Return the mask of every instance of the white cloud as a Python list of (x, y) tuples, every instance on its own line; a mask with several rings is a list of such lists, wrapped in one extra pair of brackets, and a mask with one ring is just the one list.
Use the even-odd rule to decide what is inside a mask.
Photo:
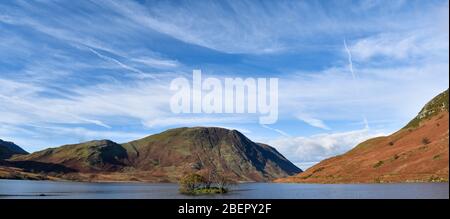
[(357, 40), (350, 48), (356, 59), (360, 61), (370, 61), (370, 59), (379, 57), (400, 60), (424, 57), (436, 57), (440, 58), (445, 57), (445, 52), (448, 51), (448, 32), (442, 31), (442, 29), (436, 30), (429, 28), (425, 29), (420, 29), (411, 31), (390, 33), (384, 33)]
[(296, 116), (296, 118), (314, 127), (321, 128), (321, 129), (330, 130), (330, 128), (321, 120), (311, 117), (311, 116), (304, 113), (298, 113), (294, 116)]
[(150, 57), (140, 57), (138, 58), (133, 58), (132, 60), (149, 66), (150, 67), (170, 68), (174, 68), (180, 66), (180, 64), (178, 61), (174, 60), (163, 59)]
[[(110, 127), (96, 118), (101, 115), (130, 115), (139, 116), (151, 114), (152, 110), (148, 110), (161, 102), (156, 101), (156, 97), (152, 95), (156, 92), (149, 87), (143, 87), (146, 85), (141, 85), (132, 89), (126, 85), (101, 85), (84, 88), (73, 90), (77, 95), (66, 96), (62, 97), (44, 97), (40, 95), (41, 92), (49, 90), (49, 88), (40, 87), (33, 89), (18, 89), (25, 87), (35, 88), (35, 85), (23, 83), (13, 82), (8, 80), (2, 79), (2, 84), (17, 86), (14, 90), (1, 91), (0, 102), (2, 106), (2, 111), (21, 119), (17, 121), (13, 121), (12, 117), (7, 118), (2, 117), (1, 122), (6, 122), (19, 124), (26, 123), (40, 122), (53, 123), (90, 123), (105, 127)], [(149, 106), (145, 107), (141, 101), (148, 101)], [(23, 90), (27, 92), (24, 94), (20, 93)], [(13, 94), (8, 96), (7, 94)], [(130, 91), (124, 92), (126, 90)]]
[[(91, 16), (75, 16), (71, 13), (67, 13), (57, 19), (41, 19), (40, 15), (46, 11), (29, 2), (19, 2), (23, 10), (17, 10), (16, 8), (0, 7), (6, 13), (0, 17), (0, 22), (17, 26), (24, 26), (45, 34), (57, 40), (64, 42), (77, 49), (91, 52), (100, 58), (108, 62), (114, 63), (119, 67), (137, 75), (139, 78), (153, 78), (152, 74), (139, 69), (129, 63), (147, 65), (152, 68), (163, 69), (179, 67), (181, 64), (174, 60), (160, 58), (158, 53), (149, 50), (134, 47), (131, 49), (123, 45), (133, 40), (133, 36), (136, 31), (141, 31), (139, 26), (125, 19), (116, 19), (117, 17), (111, 15), (105, 16), (103, 10), (98, 10), (98, 14), (95, 17)], [(0, 42), (0, 49), (2, 45), (9, 50), (23, 50), (30, 42), (22, 42), (18, 36), (8, 36), (6, 41)], [(59, 5), (49, 2), (44, 3), (48, 10), (55, 8), (61, 9)], [(124, 59), (124, 61), (108, 56), (99, 51), (104, 51)], [(34, 52), (37, 48), (26, 48)], [(111, 28), (112, 25), (119, 28)], [(129, 40), (123, 40), (124, 36)], [(18, 42), (22, 44), (19, 47)], [(96, 7), (92, 4), (91, 7)], [(56, 51), (51, 51), (50, 54)]]
[[(317, 4), (313, 2), (298, 1), (286, 3), (282, 1), (266, 2), (260, 6), (247, 1), (199, 2), (193, 1), (174, 8), (173, 4), (165, 2), (142, 4), (126, 1), (112, 1), (104, 0), (103, 5), (113, 10), (119, 14), (137, 24), (170, 36), (181, 41), (229, 53), (275, 53), (290, 50), (305, 50), (305, 42), (311, 41), (311, 38), (342, 38), (353, 34), (370, 33), (370, 34), (416, 28), (418, 26), (433, 24), (434, 20), (429, 18), (430, 14), (437, 14), (446, 13), (441, 9), (449, 6), (444, 3), (438, 3), (422, 4), (415, 10), (405, 10), (403, 0), (380, 4), (378, 1), (371, 1), (335, 3), (329, 2), (325, 5)], [(412, 2), (414, 6), (420, 4)]]
[[(61, 95), (57, 97), (51, 97), (41, 96), (42, 92), (52, 92), (51, 88), (41, 87), (31, 84), (16, 82), (4, 79), (0, 81), (4, 86), (0, 88), (0, 102), (3, 107), (0, 111), (3, 115), (10, 115), (0, 119), (0, 123), (16, 124), (33, 123), (84, 124), (93, 124), (108, 128), (115, 125), (119, 125), (124, 122), (122, 118), (135, 119), (145, 126), (150, 128), (180, 125), (190, 125), (244, 123), (252, 119), (244, 115), (186, 114), (180, 115), (171, 113), (169, 103), (173, 91), (169, 90), (169, 77), (157, 84), (152, 80), (144, 80), (125, 83), (116, 83), (112, 82), (84, 87), (73, 87), (70, 94)], [(3, 95), (8, 93), (16, 94), (12, 96)]]
[[(142, 5), (131, 2), (104, 1), (104, 5), (114, 10), (134, 22), (143, 26), (171, 36), (179, 40), (213, 49), (228, 52), (251, 51), (268, 52), (275, 52), (281, 49), (275, 40), (266, 31), (268, 26), (264, 24), (263, 18), (267, 21), (274, 18), (265, 17), (263, 13), (257, 14), (258, 11), (250, 10), (246, 11), (247, 16), (242, 16), (242, 12), (234, 14), (242, 17), (237, 20), (226, 14), (225, 11), (220, 12), (220, 4), (212, 2), (205, 4), (197, 4), (197, 2), (192, 2), (184, 8), (179, 8), (175, 9), (168, 5), (160, 4), (155, 4), (150, 7), (146, 7)], [(233, 6), (235, 10), (242, 10), (242, 7), (249, 7), (244, 4), (240, 5), (238, 4)], [(259, 24), (254, 23), (255, 14), (259, 17)], [(250, 15), (249, 13), (256, 13)]]
[[(146, 73), (141, 67), (147, 66), (170, 69), (182, 66), (177, 60), (165, 59), (146, 50), (137, 52), (127, 50), (137, 35), (156, 31), (182, 41), (229, 53), (270, 53), (305, 49), (304, 44), (315, 45), (314, 40), (319, 40), (320, 50), (343, 52), (342, 62), (328, 63), (326, 59), (317, 60), (323, 66), (335, 66), (328, 69), (280, 76), (280, 116), (289, 119), (296, 117), (312, 126), (327, 130), (335, 122), (353, 123), (361, 120), (359, 115), (367, 115), (368, 122), (382, 121), (380, 125), (395, 124), (387, 128), (388, 132), (396, 129), (413, 117), (428, 100), (448, 87), (448, 2), (404, 13), (395, 10), (402, 4), (380, 4), (376, 1), (364, 1), (348, 10), (337, 8), (329, 13), (318, 5), (300, 1), (283, 4), (267, 2), (270, 12), (263, 7), (253, 7), (246, 1), (234, 1), (227, 5), (232, 13), (224, 13), (219, 3), (193, 3), (191, 7), (176, 8), (156, 3), (150, 7), (123, 1), (104, 1), (98, 5), (98, 16), (77, 16), (69, 14), (52, 19), (38, 19), (39, 15), (47, 10), (35, 6), (30, 2), (22, 1), (24, 11), (0, 5), (0, 22), (11, 25), (28, 27), (71, 45), (79, 50), (91, 48), (91, 52), (107, 62), (94, 63), (100, 68), (108, 63), (139, 75)], [(49, 123), (84, 125), (94, 124), (103, 128), (125, 125), (130, 121), (141, 123), (148, 128), (182, 125), (230, 124), (239, 122), (252, 123), (257, 120), (245, 118), (198, 115), (174, 116), (168, 109), (169, 92), (165, 79), (176, 71), (160, 73), (167, 76), (157, 83), (142, 77), (130, 82), (103, 81), (89, 86), (73, 84), (54, 84), (49, 82), (49, 76), (65, 77), (67, 72), (77, 73), (78, 68), (68, 70), (62, 67), (69, 62), (53, 66), (57, 62), (43, 62), (39, 60), (41, 67), (37, 64), (26, 66), (25, 76), (34, 75), (16, 80), (0, 76), (0, 124), (18, 128), (22, 124), (45, 124)], [(316, 135), (309, 137), (291, 137), (283, 130), (266, 127), (284, 136), (279, 145), (292, 160), (305, 163), (341, 153), (353, 146), (361, 140), (376, 134), (366, 130)], [(10, 37), (7, 30), (1, 30), (0, 49), (4, 54), (17, 53), (19, 57), (27, 57), (32, 50), (50, 54), (56, 53), (32, 46), (23, 39)], [(358, 78), (354, 80), (345, 66), (349, 53), (345, 54), (341, 41), (345, 36), (355, 63), (349, 63), (358, 70)], [(375, 66), (377, 58), (385, 60), (406, 61), (403, 65)], [(90, 137), (103, 135), (90, 130), (70, 130), (78, 135)], [(102, 13), (105, 8), (113, 9), (116, 13), (111, 17)], [(56, 3), (46, 2), (50, 9), (60, 9)], [(58, 91), (44, 85), (66, 88), (67, 92)], [(369, 14), (370, 10), (381, 10), (389, 13)], [(336, 43), (336, 47), (323, 46), (323, 42)], [(59, 94), (55, 97), (41, 95), (48, 92)], [(104, 131), (105, 135), (119, 133)], [(41, 83), (34, 83), (38, 75)], [(92, 63), (81, 63), (93, 67)]]
[(430, 60), (419, 64), (394, 67), (390, 66), (382, 67), (360, 66), (358, 70), (358, 79), (354, 80), (346, 68), (332, 68), (317, 72), (303, 72), (284, 78), (280, 78), (280, 115), (285, 116), (291, 115), (295, 118), (300, 119), (315, 127), (326, 128), (328, 123), (339, 121), (353, 122), (362, 120), (365, 116), (369, 122), (382, 120), (395, 122), (398, 128), (415, 116), (422, 106), (434, 96), (448, 88), (448, 63), (434, 60)]
[(283, 154), (290, 160), (295, 163), (301, 163), (304, 168), (307, 163), (313, 164), (326, 158), (344, 153), (354, 147), (359, 143), (373, 137), (384, 135), (383, 132), (372, 131), (366, 128), (364, 129), (345, 132), (327, 133), (314, 135), (307, 137), (283, 137), (269, 141), (268, 143), (273, 146)]

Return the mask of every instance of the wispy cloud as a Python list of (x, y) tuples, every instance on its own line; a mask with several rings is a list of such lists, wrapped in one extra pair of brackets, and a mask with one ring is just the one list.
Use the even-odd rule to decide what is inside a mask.
[[(181, 41), (229, 53), (277, 53), (289, 50), (302, 50), (308, 47), (306, 42), (314, 42), (314, 38), (321, 39), (331, 37), (350, 35), (357, 33), (368, 33), (388, 31), (407, 28), (428, 22), (424, 17), (429, 16), (426, 12), (416, 11), (413, 17), (410, 11), (404, 9), (404, 0), (393, 1), (388, 4), (368, 3), (361, 2), (357, 4), (349, 1), (338, 3), (329, 2), (325, 4), (299, 1), (292, 2), (278, 1), (261, 4), (253, 4), (249, 1), (227, 1), (203, 3), (195, 1), (183, 2), (178, 8), (169, 2), (154, 2), (150, 4), (141, 4), (129, 1), (121, 2), (104, 0), (102, 4), (141, 26), (163, 33)], [(426, 11), (437, 10), (445, 4), (439, 2), (419, 5)], [(421, 3), (411, 2), (413, 5)], [(373, 19), (374, 15), (378, 19)]]
[(149, 66), (150, 67), (172, 68), (179, 67), (180, 65), (179, 61), (173, 60), (162, 59), (150, 57), (140, 57), (138, 58), (133, 58), (132, 60)]
[(307, 137), (290, 137), (281, 138), (270, 141), (269, 143), (274, 146), (282, 153), (286, 155), (288, 159), (295, 163), (301, 163), (304, 169), (307, 163), (314, 164), (314, 163), (329, 157), (344, 153), (363, 141), (372, 137), (384, 135), (384, 132), (373, 132), (366, 129), (357, 130), (344, 132), (328, 133), (319, 134)]
[(279, 129), (271, 127), (267, 125), (261, 124), (262, 127), (276, 132), (283, 136), (288, 137), (290, 137), (290, 135), (283, 131)]
[[(38, 116), (41, 121), (46, 121), (43, 119), (49, 116), (47, 115), (53, 115), (54, 118), (62, 118), (66, 121), (77, 121), (81, 123), (89, 123), (93, 124), (107, 128), (111, 127), (99, 120), (91, 119), (75, 114), (70, 113), (66, 111), (61, 111), (55, 110), (50, 107), (45, 107), (34, 104), (33, 103), (12, 97), (9, 97), (4, 95), (0, 95), (1, 102), (5, 105), (10, 105), (6, 108), (13, 106), (14, 109), (30, 110), (35, 111), (31, 115)], [(25, 115), (24, 111), (22, 111), (17, 113), (24, 113), (21, 115)], [(20, 115), (17, 116), (20, 117)]]
[(386, 33), (361, 39), (351, 46), (350, 50), (347, 48), (348, 53), (351, 50), (359, 61), (370, 61), (374, 58), (386, 57), (392, 59), (398, 60), (415, 59), (423, 57), (428, 57), (438, 55), (437, 57), (444, 55), (445, 48), (448, 48), (448, 42), (444, 39), (448, 39), (448, 33), (440, 31), (439, 32), (433, 31), (425, 31), (420, 29), (411, 32), (401, 33)]
[(330, 130), (330, 128), (321, 120), (311, 117), (311, 116), (304, 113), (298, 113), (294, 116), (296, 116), (296, 118), (314, 127), (321, 128), (321, 129)]
[[(215, 2), (183, 1), (176, 5), (169, 1), (117, 1), (103, 0), (95, 3), (88, 1), (69, 3), (58, 1), (1, 1), (0, 7), (0, 136), (29, 145), (37, 145), (34, 150), (52, 144), (111, 137), (121, 140), (120, 136), (136, 137), (142, 133), (153, 133), (170, 127), (203, 125), (229, 127), (245, 127), (250, 137), (262, 136), (272, 140), (293, 161), (301, 163), (315, 162), (322, 158), (340, 153), (352, 147), (359, 141), (378, 134), (377, 130), (387, 133), (394, 131), (411, 119), (430, 98), (448, 87), (448, 1), (349, 1), (340, 2), (326, 1), (225, 1)], [(254, 115), (214, 115), (210, 114), (178, 115), (170, 113), (168, 102), (172, 94), (168, 87), (171, 79), (180, 76), (190, 76), (193, 68), (199, 68), (212, 77), (261, 77), (272, 76), (280, 78), (279, 103), (279, 123), (262, 128)]]

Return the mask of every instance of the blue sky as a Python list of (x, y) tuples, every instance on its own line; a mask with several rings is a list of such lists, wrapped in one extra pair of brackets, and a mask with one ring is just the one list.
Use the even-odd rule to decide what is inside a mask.
[[(364, 139), (393, 132), (407, 123), (431, 97), (448, 88), (449, 10), (448, 1), (255, 1), (41, 1), (0, 1), (0, 139), (13, 141), (30, 152), (53, 146), (105, 138), (120, 142), (124, 142), (175, 127), (186, 126), (219, 126), (239, 130), (254, 140), (271, 144), (300, 167), (305, 168), (320, 160), (346, 151)], [(279, 77), (279, 121), (275, 124), (261, 127), (255, 115), (227, 115), (201, 114), (177, 115), (170, 112), (169, 100), (173, 93), (168, 89), (171, 79), (181, 76), (190, 77), (192, 69), (201, 69), (204, 75), (214, 77)]]

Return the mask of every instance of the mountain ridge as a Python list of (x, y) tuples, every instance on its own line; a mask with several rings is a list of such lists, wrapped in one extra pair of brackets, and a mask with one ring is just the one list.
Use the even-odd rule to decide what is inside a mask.
[(119, 144), (109, 140), (99, 140), (86, 142), (78, 144), (69, 144), (54, 148), (50, 148), (30, 154), (15, 156), (10, 160), (11, 162), (28, 161), (50, 164), (58, 164), (77, 171), (74, 173), (65, 173), (63, 177), (79, 180), (102, 181), (121, 181), (125, 180), (140, 181), (175, 182), (186, 173), (193, 172), (203, 172), (209, 170), (217, 171), (236, 181), (269, 181), (276, 178), (288, 176), (302, 171), (290, 162), (273, 147), (263, 144), (254, 142), (238, 131), (214, 127), (184, 127), (167, 130), (163, 132), (125, 143)]
[(7, 159), (13, 156), (13, 155), (22, 154), (27, 154), (29, 153), (17, 145), (12, 142), (4, 141), (1, 138), (0, 140), (0, 159)]

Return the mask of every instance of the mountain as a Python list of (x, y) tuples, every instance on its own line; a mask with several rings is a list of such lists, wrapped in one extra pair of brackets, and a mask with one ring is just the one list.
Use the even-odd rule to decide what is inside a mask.
[[(23, 156), (30, 154), (24, 150), (20, 147), (13, 143), (0, 140), (0, 179), (18, 179), (41, 180), (45, 180), (58, 179), (52, 176), (57, 174), (74, 172), (75, 170), (66, 167), (62, 165), (51, 163), (44, 163), (33, 161), (13, 161), (14, 157)], [(50, 172), (53, 173), (49, 175), (45, 174), (41, 174), (45, 172)]]
[(26, 155), (14, 157), (11, 161), (33, 161), (41, 163), (64, 165), (62, 166), (76, 170), (76, 173), (66, 173), (65, 177), (81, 180), (106, 181), (128, 181), (132, 180), (174, 182), (186, 173), (193, 172), (200, 172), (210, 170), (215, 170), (237, 181), (266, 181), (299, 173), (301, 170), (290, 162), (273, 148), (267, 145), (253, 142), (238, 131), (219, 128), (193, 127), (195, 128), (181, 128), (173, 129), (124, 144), (118, 144), (108, 140), (92, 141), (79, 144), (66, 145), (56, 148), (52, 148)]
[(276, 180), (276, 182), (326, 183), (361, 183), (394, 182), (425, 182), (448, 181), (449, 173), (449, 91), (447, 90), (434, 98), (426, 104), (416, 117), (403, 128), (390, 136), (373, 138), (361, 143), (353, 149), (344, 154), (324, 160), (316, 165), (297, 175)]
[(51, 148), (23, 156), (16, 157), (13, 161), (34, 161), (44, 163), (52, 163), (66, 166), (81, 172), (88, 172), (111, 171), (117, 170), (124, 166), (124, 161), (126, 160), (127, 156), (126, 150), (120, 145), (108, 140), (102, 140), (98, 141), (91, 141), (79, 144), (66, 145), (56, 148)]
[(20, 147), (15, 144), (11, 142), (4, 141), (0, 139), (0, 159), (7, 159), (13, 156), (14, 155), (24, 154), (28, 154), (28, 152), (27, 152)]

